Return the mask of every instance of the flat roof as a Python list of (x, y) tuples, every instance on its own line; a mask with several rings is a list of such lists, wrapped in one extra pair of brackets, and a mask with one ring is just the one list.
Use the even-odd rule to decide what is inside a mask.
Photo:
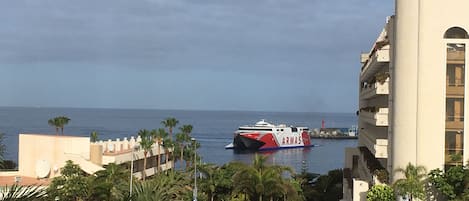
[(41, 134), (25, 133), (21, 133), (18, 135), (29, 135), (38, 136), (51, 137), (68, 138), (88, 138), (90, 137), (82, 136), (78, 136), (68, 135), (64, 135), (58, 134), (60, 135), (52, 134)]

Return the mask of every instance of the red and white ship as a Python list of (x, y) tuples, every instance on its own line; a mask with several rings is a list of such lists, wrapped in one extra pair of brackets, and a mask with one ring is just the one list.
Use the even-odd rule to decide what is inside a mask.
[(233, 143), (229, 144), (225, 148), (229, 149), (250, 150), (264, 150), (285, 148), (308, 147), (313, 146), (310, 139), (308, 127), (302, 127), (286, 126), (285, 124), (275, 125), (269, 123), (264, 120), (262, 120), (251, 126), (243, 126), (239, 127), (235, 133)]

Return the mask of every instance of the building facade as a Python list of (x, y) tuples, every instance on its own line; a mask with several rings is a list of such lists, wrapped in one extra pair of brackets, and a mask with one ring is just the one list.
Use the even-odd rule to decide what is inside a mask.
[(465, 120), (466, 101), (465, 96), (467, 89), (465, 85), (465, 61), (469, 58), (465, 48), (469, 45), (469, 37), (467, 33), (469, 29), (469, 2), (462, 0), (446, 1), (395, 0), (395, 14), (387, 19), (383, 30), (369, 52), (361, 56), (361, 69), (359, 81), (359, 138), (358, 147), (346, 149), (344, 173), (344, 200), (366, 200), (366, 191), (373, 185), (384, 182), (391, 183), (403, 176), (395, 174), (396, 168), (404, 168), (408, 163), (423, 166), (428, 170), (439, 168), (444, 169), (454, 165), (466, 164), (469, 158), (469, 147), (465, 148), (469, 143), (464, 131), (468, 124)]

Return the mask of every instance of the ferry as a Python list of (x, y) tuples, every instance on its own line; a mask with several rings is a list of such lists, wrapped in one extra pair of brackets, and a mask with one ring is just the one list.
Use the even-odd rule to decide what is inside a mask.
[(235, 132), (233, 142), (225, 147), (226, 149), (249, 150), (268, 150), (286, 148), (309, 147), (313, 146), (310, 139), (308, 127), (301, 127), (287, 126), (284, 124), (275, 125), (265, 121), (266, 120), (262, 120), (251, 126), (242, 126)]

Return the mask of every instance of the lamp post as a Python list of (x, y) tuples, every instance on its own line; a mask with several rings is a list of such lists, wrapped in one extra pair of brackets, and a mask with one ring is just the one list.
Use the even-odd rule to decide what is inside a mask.
[(196, 151), (196, 147), (195, 149), (196, 143), (195, 145), (196, 141), (195, 138), (191, 138), (192, 143), (193, 141), (194, 151), (194, 184), (193, 197), (193, 201), (197, 201), (197, 166), (196, 164), (197, 160), (196, 155), (197, 157)]
[(130, 187), (129, 191), (130, 197), (132, 196), (133, 182), (133, 168), (134, 164), (133, 166), (134, 160), (134, 151), (139, 149), (139, 145), (134, 145), (132, 148), (131, 156), (131, 160), (130, 175)]

